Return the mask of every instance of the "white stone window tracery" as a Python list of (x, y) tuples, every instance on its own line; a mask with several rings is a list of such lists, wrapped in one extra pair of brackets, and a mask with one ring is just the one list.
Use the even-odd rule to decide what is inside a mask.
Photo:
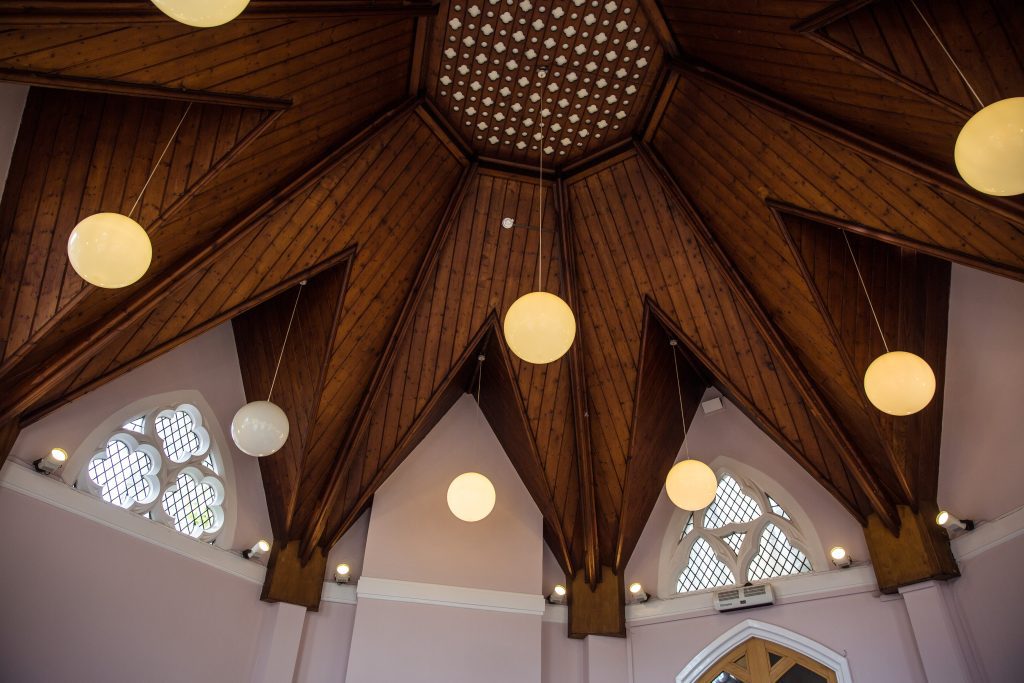
[(76, 486), (108, 502), (163, 524), (202, 541), (213, 542), (223, 527), (225, 490), (219, 457), (212, 447), (210, 434), (203, 424), (202, 413), (193, 405), (184, 403), (172, 408), (158, 408), (129, 420), (107, 438), (105, 447), (90, 458), (79, 474)]
[(797, 524), (773, 497), (754, 482), (724, 469), (719, 472), (719, 484), (715, 500), (706, 509), (690, 514), (683, 525), (677, 546), (672, 553), (673, 564), (676, 568), (676, 593), (684, 593), (705, 590), (814, 571), (807, 550), (809, 545)]

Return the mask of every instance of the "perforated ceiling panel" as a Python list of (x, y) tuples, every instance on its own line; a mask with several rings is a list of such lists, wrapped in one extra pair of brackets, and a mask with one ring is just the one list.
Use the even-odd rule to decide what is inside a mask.
[(444, 24), (436, 33), (428, 87), (437, 104), (471, 146), (482, 155), (516, 161), (535, 161), (542, 144), (547, 158), (556, 166), (629, 136), (638, 121), (662, 57), (656, 35), (635, 1), (603, 0), (566, 0), (548, 3), (531, 0), (479, 0), (475, 2), (452, 1), (443, 4), (438, 20)]

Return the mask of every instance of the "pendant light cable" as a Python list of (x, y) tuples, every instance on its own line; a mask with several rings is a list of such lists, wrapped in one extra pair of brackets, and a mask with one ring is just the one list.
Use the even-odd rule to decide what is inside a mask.
[(297, 311), (298, 306), (302, 291), (307, 282), (306, 280), (301, 281), (298, 289), (288, 325), (286, 329), (286, 333), (276, 365), (267, 401), (271, 400), (272, 395), (283, 359), (283, 357), (292, 327)]
[(864, 280), (862, 274), (845, 230), (840, 229), (852, 260), (860, 283), (865, 294), (871, 312), (881, 337), (886, 353), (890, 352), (885, 336), (874, 308)]
[(191, 101), (186, 108), (180, 120), (152, 169), (141, 191), (127, 215), (129, 218), (139, 206), (146, 190), (154, 177), (164, 158), (177, 136), (193, 106)]
[[(540, 81), (538, 81), (540, 101), (541, 102), (539, 114), (541, 130), (541, 137), (539, 149), (539, 174), (538, 197), (538, 212), (539, 216), (538, 229), (538, 240), (539, 238), (537, 275), (538, 283), (538, 291), (543, 291), (542, 264), (543, 238), (544, 225), (543, 216), (543, 163), (545, 140), (545, 128), (543, 98), (543, 88)], [(546, 79), (548, 74), (547, 67), (542, 67), (537, 70), (542, 71), (540, 77)]]
[(482, 364), (486, 358), (484, 354), (479, 354), (477, 360), (478, 360), (477, 375), (477, 381), (476, 400), (479, 407), (482, 385)]
[(683, 429), (683, 445), (686, 459), (689, 459), (689, 455), (685, 415), (682, 391), (681, 390), (681, 382), (679, 372), (677, 354), (678, 341), (674, 339), (670, 341), (670, 345), (672, 352), (680, 411)]
[(910, 0), (911, 4), (933, 36), (940, 47), (952, 64), (976, 101), (984, 109), (985, 105), (967, 78), (965, 74), (951, 54), (938, 34), (919, 7), (916, 0)]

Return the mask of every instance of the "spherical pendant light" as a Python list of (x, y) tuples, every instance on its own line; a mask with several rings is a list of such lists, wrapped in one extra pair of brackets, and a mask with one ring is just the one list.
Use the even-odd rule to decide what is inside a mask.
[(865, 374), (864, 387), (867, 395), (872, 404), (880, 410), (891, 415), (904, 416), (918, 412), (927, 406), (935, 393), (936, 381), (933, 371), (925, 360), (911, 353), (900, 351), (885, 353), (870, 364)]
[(204, 28), (217, 26), (225, 24), (236, 18), (249, 5), (249, 0), (152, 0), (153, 4), (168, 16), (184, 24), (195, 27)]
[(955, 147), (955, 164), (964, 181), (977, 190), (990, 195), (1009, 196), (1024, 193), (1024, 97), (1016, 97), (999, 101), (985, 107), (968, 120), (958, 136)]
[(126, 216), (115, 213), (100, 213), (85, 218), (73, 229), (68, 242), (68, 254), (70, 263), (79, 276), (89, 283), (102, 288), (120, 288), (128, 286), (141, 279), (148, 269), (152, 259), (152, 247), (148, 234), (137, 222)]
[(571, 348), (576, 332), (576, 322), (572, 311), (565, 301), (553, 294), (537, 290), (525, 295), (516, 300), (505, 315), (504, 330), (506, 341), (511, 351), (522, 360), (535, 364), (547, 364), (560, 358)]
[(496, 493), (494, 487), (488, 478), (479, 473), (471, 472), (456, 477), (449, 486), (447, 494), (447, 502), (451, 511), (458, 519), (468, 522), (477, 522), (487, 517), (494, 508), (496, 500)]
[(275, 453), (284, 445), (289, 433), (289, 420), (284, 411), (277, 405), (269, 401), (255, 401), (247, 404), (237, 411), (231, 423), (231, 431), (232, 439), (240, 450), (249, 455), (256, 457), (263, 457)]
[(666, 481), (666, 491), (673, 504), (682, 509), (692, 511), (703, 509), (712, 503), (716, 495), (718, 483), (715, 473), (710, 467), (701, 461), (689, 459), (676, 463), (669, 472)]

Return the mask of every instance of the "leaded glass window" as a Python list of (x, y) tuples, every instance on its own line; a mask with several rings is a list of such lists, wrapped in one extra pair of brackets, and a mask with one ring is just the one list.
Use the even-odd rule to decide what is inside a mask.
[(220, 476), (219, 458), (212, 447), (210, 437), (199, 410), (190, 404), (183, 404), (174, 408), (158, 409), (126, 421), (119, 430), (109, 436), (104, 447), (93, 455), (80, 473), (76, 486), (109, 502), (166, 525), (182, 533), (208, 541), (213, 541), (223, 525), (224, 484)]
[(796, 523), (778, 501), (754, 483), (723, 470), (719, 475), (719, 483), (715, 499), (706, 509), (692, 513), (686, 519), (675, 556), (681, 558), (676, 590), (681, 593), (735, 585), (813, 571), (801, 533)]

